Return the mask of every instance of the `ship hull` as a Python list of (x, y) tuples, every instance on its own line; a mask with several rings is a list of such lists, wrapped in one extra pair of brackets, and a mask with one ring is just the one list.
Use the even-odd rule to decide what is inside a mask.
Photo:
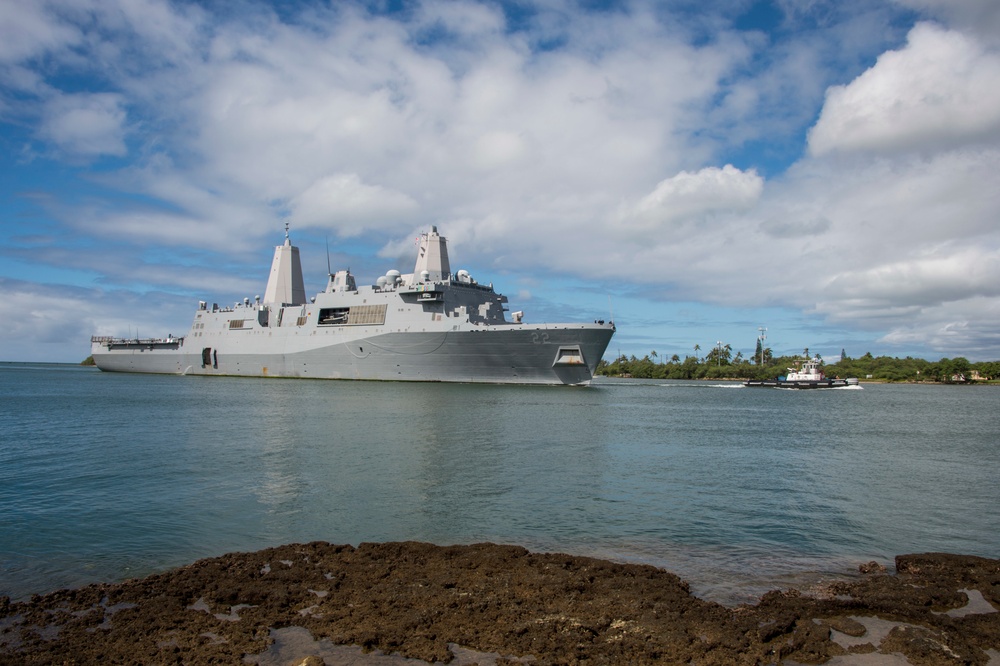
[(490, 327), (480, 329), (338, 335), (321, 331), (313, 335), (277, 335), (265, 329), (255, 334), (242, 332), (203, 338), (194, 346), (189, 339), (172, 345), (95, 341), (92, 346), (93, 361), (102, 371), (192, 375), (442, 382), (569, 385), (588, 385), (614, 333), (613, 326), (588, 324)]
[(452, 274), (445, 239), (434, 228), (421, 235), (413, 273), (404, 275), (392, 268), (372, 285), (359, 287), (348, 269), (329, 273), (326, 289), (306, 300), (297, 248), (290, 243), (287, 230), (284, 245), (277, 245), (264, 299), (247, 297), (228, 308), (201, 301), (186, 336), (139, 340), (93, 336), (91, 352), (95, 365), (103, 371), (193, 375), (442, 382), (588, 385), (616, 329), (612, 321), (577, 324), (523, 323), (523, 312), (514, 312), (506, 319), (508, 298), (476, 280), (465, 269)]

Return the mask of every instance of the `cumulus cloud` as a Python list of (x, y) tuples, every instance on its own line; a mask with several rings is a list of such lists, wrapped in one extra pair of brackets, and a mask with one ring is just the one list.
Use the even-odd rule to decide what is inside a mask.
[[(688, 15), (644, 1), (595, 12), (563, 2), (533, 4), (512, 23), (495, 3), (427, 1), (384, 14), (359, 3), (306, 3), (275, 10), (265, 3), (243, 3), (240, 12), (161, 0), (32, 3), (18, 42), (0, 42), (4, 104), (15, 101), (28, 129), (20, 138), (37, 154), (70, 156), (76, 163), (123, 157), (127, 166), (80, 172), (95, 187), (79, 200), (65, 198), (54, 183), (45, 212), (54, 225), (95, 243), (114, 239), (130, 262), (101, 273), (102, 285), (126, 284), (131, 273), (166, 291), (177, 285), (166, 265), (143, 255), (155, 248), (204, 262), (270, 247), (286, 220), (296, 229), (330, 229), (345, 243), (340, 252), (412, 262), (413, 236), (435, 223), (452, 244), (453, 266), (497, 270), (522, 288), (533, 275), (535, 302), (554, 301), (553, 282), (576, 279), (602, 303), (610, 291), (635, 294), (633, 321), (677, 325), (649, 306), (685, 300), (743, 309), (774, 307), (875, 332), (885, 344), (908, 344), (939, 329), (983, 332), (996, 307), (978, 307), (999, 297), (987, 288), (994, 275), (983, 267), (962, 274), (961, 262), (996, 262), (999, 195), (993, 181), (1000, 165), (1000, 60), (990, 39), (956, 24), (918, 23), (904, 44), (892, 8), (881, 2), (853, 17), (855, 5), (815, 18), (812, 4), (777, 3), (789, 11), (775, 34), (737, 31), (727, 13)], [(216, 272), (190, 269), (179, 286), (221, 282)], [(812, 29), (795, 35), (795, 24), (809, 16)], [(904, 0), (924, 12), (933, 0)], [(939, 5), (933, 17), (951, 15)]]
[(0, 7), (0, 64), (17, 64), (53, 49), (58, 49), (64, 46), (78, 43), (82, 36), (74, 26), (55, 21), (46, 3), (38, 2), (21, 4), (3, 3)]
[[(309, 186), (305, 191), (290, 202), (291, 213), (290, 218), (298, 227), (321, 226), (329, 225), (333, 221), (347, 221), (358, 225), (375, 223), (379, 220), (387, 220), (394, 223), (396, 219), (417, 208), (416, 202), (407, 195), (379, 186), (366, 185), (356, 174), (339, 174), (321, 179)], [(358, 231), (352, 229), (350, 225), (341, 223), (341, 233), (345, 236), (357, 235)]]
[(981, 39), (1000, 45), (1000, 6), (993, 0), (894, 0), (898, 3), (963, 31), (972, 33)]
[[(669, 129), (678, 119), (689, 118), (742, 47), (697, 50), (640, 17), (619, 12), (599, 19), (581, 15), (563, 29), (568, 38), (582, 40), (555, 52), (530, 53), (521, 36), (505, 34), (502, 14), (484, 5), (425, 3), (405, 21), (369, 16), (350, 4), (312, 14), (309, 30), (263, 15), (251, 27), (234, 21), (216, 25), (202, 58), (177, 61), (177, 66), (122, 81), (157, 124), (180, 129), (147, 145), (148, 167), (134, 172), (131, 186), (178, 203), (195, 218), (240, 231), (267, 232), (263, 219), (217, 215), (205, 206), (215, 195), (288, 207), (297, 223), (326, 226), (345, 236), (408, 232), (415, 220), (456, 221), (452, 237), (473, 236), (485, 240), (509, 232), (511, 224), (556, 232), (581, 221), (596, 224), (601, 210), (617, 205), (623, 190), (633, 197), (653, 174), (673, 171), (692, 158), (699, 161), (708, 154)], [(600, 27), (631, 36), (641, 50), (615, 42), (596, 55), (588, 42)], [(420, 39), (444, 31), (445, 37), (424, 46)], [(178, 32), (200, 34), (203, 30), (190, 26)]]
[(905, 347), (915, 345), (926, 346), (948, 357), (962, 356), (973, 359), (996, 359), (996, 350), (1000, 344), (1000, 329), (996, 326), (1000, 318), (1000, 302), (995, 298), (976, 297), (922, 310), (919, 317), (893, 321), (889, 325), (889, 331), (878, 341), (897, 347)]
[(417, 12), (417, 22), (423, 31), (443, 30), (447, 36), (465, 39), (479, 39), (500, 36), (505, 28), (505, 23), (502, 12), (497, 7), (467, 3), (459, 4), (437, 0), (419, 4)]
[(886, 263), (872, 268), (834, 276), (828, 281), (823, 293), (826, 297), (872, 309), (883, 308), (891, 304), (906, 306), (935, 306), (946, 302), (977, 297), (1000, 297), (1000, 251), (985, 251), (980, 248), (962, 248), (957, 251), (938, 251), (929, 256)]
[(511, 166), (523, 161), (528, 154), (528, 147), (525, 141), (519, 133), (510, 131), (494, 130), (485, 133), (475, 141), (473, 152), (474, 163), (482, 170), (490, 170), (507, 166)]
[(883, 54), (873, 67), (849, 84), (831, 88), (818, 121), (809, 133), (809, 149), (815, 156), (836, 152), (918, 150), (1000, 139), (1000, 54), (986, 50), (975, 38), (928, 23), (913, 27), (905, 48)]
[(715, 213), (747, 211), (758, 201), (763, 189), (763, 179), (753, 170), (744, 172), (729, 164), (722, 168), (708, 167), (693, 173), (685, 171), (659, 182), (653, 191), (641, 199), (624, 217), (625, 223), (636, 225), (648, 230), (655, 228), (675, 226), (682, 223), (693, 223)]
[(125, 138), (126, 113), (123, 96), (111, 93), (76, 93), (57, 96), (47, 102), (38, 134), (61, 150), (74, 155), (93, 157), (104, 155), (122, 156), (126, 153)]
[(73, 297), (79, 294), (67, 294), (55, 289), (0, 277), (0, 285), (6, 295), (0, 313), (0, 339), (29, 341), (47, 343), (63, 343), (71, 341), (74, 336), (90, 335), (82, 327), (74, 313), (78, 314), (78, 300)]
[[(1000, 151), (983, 149), (974, 151), (954, 150), (928, 157), (909, 155), (889, 159), (841, 161), (805, 161), (769, 189), (751, 215), (760, 217), (759, 234), (743, 235), (745, 254), (738, 254), (729, 266), (740, 273), (751, 294), (762, 293), (780, 302), (791, 303), (826, 320), (857, 326), (864, 330), (893, 327), (900, 321), (910, 326), (939, 306), (1000, 296), (993, 285), (999, 283), (996, 268), (1000, 242), (995, 223), (995, 211), (1000, 209), (1000, 194), (989, 184), (1000, 163)], [(769, 266), (781, 266), (781, 280), (742, 262), (744, 255)], [(982, 312), (968, 312), (969, 320), (987, 316)]]
[(128, 291), (105, 292), (101, 290), (39, 284), (0, 277), (0, 287), (6, 295), (0, 307), (0, 339), (16, 347), (16, 354), (10, 357), (22, 361), (61, 362), (81, 362), (90, 352), (90, 336), (95, 335), (119, 335), (127, 331), (145, 331), (149, 335), (162, 335), (161, 326), (169, 324), (178, 332), (189, 326), (193, 310), (189, 299), (162, 294), (138, 294)]
[(814, 236), (827, 232), (831, 227), (831, 222), (825, 216), (818, 215), (809, 219), (785, 219), (771, 218), (764, 221), (760, 224), (760, 228), (767, 236), (777, 239), (783, 239)]

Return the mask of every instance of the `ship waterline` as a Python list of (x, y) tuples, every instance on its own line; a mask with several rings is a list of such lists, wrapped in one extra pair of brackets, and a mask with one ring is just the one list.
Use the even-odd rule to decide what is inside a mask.
[(178, 374), (336, 379), (588, 385), (615, 331), (614, 322), (526, 324), (520, 311), (507, 320), (506, 297), (475, 281), (466, 271), (451, 274), (445, 239), (434, 230), (421, 236), (414, 273), (405, 276), (391, 270), (373, 286), (358, 287), (348, 270), (330, 274), (327, 288), (305, 303), (298, 252), (286, 236), (285, 244), (277, 247), (264, 299), (246, 300), (227, 309), (201, 302), (187, 336), (153, 339), (126, 339), (102, 336), (91, 338), (94, 363), (103, 371)]

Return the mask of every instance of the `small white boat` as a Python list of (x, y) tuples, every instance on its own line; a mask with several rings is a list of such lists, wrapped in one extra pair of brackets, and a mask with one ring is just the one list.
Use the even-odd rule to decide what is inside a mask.
[(744, 386), (753, 387), (764, 387), (799, 389), (839, 388), (858, 385), (858, 378), (843, 379), (826, 377), (821, 367), (819, 357), (803, 361), (801, 368), (788, 368), (786, 376), (768, 380), (751, 380), (744, 382)]

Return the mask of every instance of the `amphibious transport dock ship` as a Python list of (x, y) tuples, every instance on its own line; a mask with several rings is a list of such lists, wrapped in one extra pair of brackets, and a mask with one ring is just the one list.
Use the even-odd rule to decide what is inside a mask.
[(92, 358), (99, 369), (106, 371), (177, 374), (379, 380), (588, 385), (615, 331), (614, 322), (526, 324), (520, 311), (505, 315), (508, 298), (473, 279), (465, 270), (452, 274), (445, 240), (435, 228), (420, 236), (416, 262), (412, 275), (390, 270), (373, 285), (358, 287), (349, 270), (331, 273), (325, 290), (306, 299), (298, 248), (291, 244), (286, 226), (285, 243), (276, 247), (264, 296), (223, 308), (201, 301), (186, 336), (151, 339), (127, 339), (99, 336), (92, 337)]

